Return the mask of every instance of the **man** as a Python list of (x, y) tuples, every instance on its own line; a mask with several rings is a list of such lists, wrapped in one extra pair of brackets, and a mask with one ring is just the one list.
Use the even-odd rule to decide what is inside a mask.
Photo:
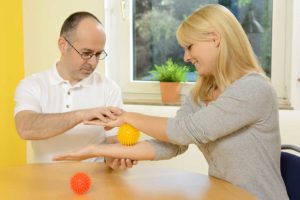
[[(69, 16), (65, 21), (61, 29), (58, 45), (61, 55), (60, 60), (53, 65), (51, 69), (30, 76), (21, 81), (16, 91), (15, 98), (16, 103), (15, 112), (15, 124), (20, 137), (26, 140), (32, 140), (32, 145), (35, 162), (51, 162), (53, 156), (63, 152), (82, 147), (88, 144), (103, 143), (105, 142), (112, 143), (116, 142), (115, 132), (106, 133), (102, 126), (84, 125), (83, 122), (98, 117), (105, 120), (105, 118), (114, 119), (116, 115), (121, 114), (117, 110), (109, 106), (122, 107), (122, 101), (120, 89), (113, 81), (106, 77), (95, 72), (99, 60), (104, 59), (107, 55), (104, 49), (106, 38), (101, 22), (93, 15), (87, 12), (78, 12)], [(113, 168), (119, 168), (123, 169), (132, 166), (133, 162), (128, 159), (115, 160), (111, 159), (106, 159), (109, 166)]]

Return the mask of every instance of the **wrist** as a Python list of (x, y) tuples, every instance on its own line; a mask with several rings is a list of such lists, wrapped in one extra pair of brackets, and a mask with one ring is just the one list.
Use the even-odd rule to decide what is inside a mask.
[(129, 124), (129, 119), (128, 121), (130, 113), (126, 112), (124, 112), (121, 117), (123, 124), (126, 124), (124, 123)]
[(104, 155), (103, 155), (101, 150), (103, 147), (101, 146), (104, 146), (99, 144), (96, 144), (92, 145), (92, 155), (95, 157), (104, 157)]
[(84, 112), (83, 114), (84, 110), (77, 110), (75, 111), (74, 112), (75, 118), (78, 123), (82, 123), (84, 120)]

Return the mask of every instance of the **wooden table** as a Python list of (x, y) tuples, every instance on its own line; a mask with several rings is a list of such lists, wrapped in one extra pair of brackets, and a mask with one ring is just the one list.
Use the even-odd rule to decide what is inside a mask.
[[(35, 164), (0, 168), (0, 199), (7, 200), (77, 200), (91, 200), (95, 199), (108, 200), (177, 200), (181, 199), (214, 200), (241, 200), (256, 199), (244, 190), (237, 187), (227, 182), (221, 180), (196, 173), (171, 169), (148, 165), (140, 164), (131, 169), (125, 171), (111, 170), (103, 164), (99, 163), (69, 162), (69, 163)], [(78, 171), (84, 172), (91, 177), (92, 185), (90, 190), (83, 195), (78, 195), (74, 194), (69, 185), (70, 178)]]

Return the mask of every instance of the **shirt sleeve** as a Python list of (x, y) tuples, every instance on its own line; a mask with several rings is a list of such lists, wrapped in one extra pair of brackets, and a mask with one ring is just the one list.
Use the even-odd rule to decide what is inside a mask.
[(41, 93), (39, 85), (36, 79), (32, 76), (29, 77), (21, 81), (17, 87), (16, 90), (14, 99), (16, 104), (15, 107), (14, 112), (14, 116), (19, 112), (25, 110), (31, 110), (37, 112), (41, 112), (40, 99), (40, 93)]
[(194, 113), (191, 113), (185, 116), (168, 119), (167, 126), (167, 134), (171, 142), (175, 144), (184, 145), (195, 143), (207, 143), (232, 133), (242, 128), (245, 128), (249, 125), (256, 123), (267, 118), (274, 105), (276, 100), (276, 96), (275, 92), (268, 82), (261, 77), (259, 78), (255, 77), (245, 78), (243, 80), (239, 80), (234, 83), (228, 88), (225, 91), (216, 101), (212, 102), (207, 106)]

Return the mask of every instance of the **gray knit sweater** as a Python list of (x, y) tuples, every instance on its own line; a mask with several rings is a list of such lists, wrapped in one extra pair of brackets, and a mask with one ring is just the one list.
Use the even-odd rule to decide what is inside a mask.
[(156, 151), (156, 160), (168, 159), (184, 152), (187, 148), (189, 144), (196, 144), (207, 160), (209, 167), (209, 175), (225, 180), (243, 188), (255, 195), (258, 199), (267, 200), (284, 200), (288, 199), (284, 183), (281, 177), (280, 168), (280, 139), (278, 115), (277, 100), (276, 93), (268, 81), (261, 75), (254, 73), (250, 73), (235, 82), (225, 90), (223, 94), (219, 96), (217, 100), (212, 102), (207, 106), (203, 103), (197, 105), (192, 102), (191, 97), (188, 97), (177, 113), (176, 117), (168, 119), (167, 128), (167, 134), (172, 144), (152, 140), (151, 143), (154, 147)]

